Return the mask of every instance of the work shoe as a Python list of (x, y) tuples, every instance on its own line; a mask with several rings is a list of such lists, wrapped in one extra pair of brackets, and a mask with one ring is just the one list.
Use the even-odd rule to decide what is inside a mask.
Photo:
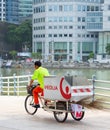
[(40, 108), (40, 105), (38, 104), (33, 104), (32, 107), (39, 108)]

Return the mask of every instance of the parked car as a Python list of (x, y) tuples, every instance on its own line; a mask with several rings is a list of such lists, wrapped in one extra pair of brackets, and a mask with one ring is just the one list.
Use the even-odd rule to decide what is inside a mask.
[(104, 64), (110, 63), (110, 59), (99, 59), (101, 60), (95, 59), (89, 59), (88, 62), (91, 63), (106, 63)]
[(99, 63), (110, 63), (110, 59), (101, 59), (103, 60), (99, 60)]

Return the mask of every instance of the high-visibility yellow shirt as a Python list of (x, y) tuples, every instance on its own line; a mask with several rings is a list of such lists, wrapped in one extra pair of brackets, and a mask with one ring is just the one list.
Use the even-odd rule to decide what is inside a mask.
[(43, 89), (44, 87), (44, 76), (49, 76), (49, 73), (47, 69), (42, 67), (40, 67), (34, 71), (32, 78), (32, 80), (38, 80), (38, 84), (39, 83), (41, 88)]

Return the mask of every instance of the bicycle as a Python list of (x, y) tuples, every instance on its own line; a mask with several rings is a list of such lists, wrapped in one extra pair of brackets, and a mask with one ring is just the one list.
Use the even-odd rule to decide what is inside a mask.
[[(85, 108), (80, 105), (78, 106), (81, 107), (81, 111), (79, 112), (77, 111), (76, 113), (75, 110), (72, 110), (72, 105), (76, 105), (76, 106), (79, 104), (74, 104), (74, 102), (68, 101), (51, 100), (49, 98), (49, 100), (44, 98), (44, 96), (41, 96), (39, 93), (38, 97), (41, 105), (40, 109), (41, 108), (45, 110), (46, 111), (52, 111), (55, 119), (57, 120), (55, 121), (61, 122), (61, 123), (65, 121), (66, 121), (67, 117), (68, 117), (68, 113), (70, 113), (73, 119), (77, 121), (81, 121), (79, 120), (83, 119), (85, 113), (84, 109)], [(34, 103), (32, 92), (33, 90), (36, 86), (33, 86), (31, 90), (28, 90), (28, 94), (25, 100), (25, 104), (24, 102), (26, 112), (31, 115), (33, 115), (38, 111), (36, 110), (40, 108), (38, 108), (32, 107), (32, 106)]]

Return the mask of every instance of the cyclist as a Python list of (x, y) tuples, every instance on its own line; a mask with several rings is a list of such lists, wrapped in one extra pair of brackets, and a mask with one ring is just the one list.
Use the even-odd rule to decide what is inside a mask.
[(38, 98), (38, 94), (41, 93), (43, 94), (44, 84), (44, 76), (49, 76), (49, 73), (47, 69), (43, 67), (42, 66), (41, 62), (40, 61), (36, 61), (34, 64), (35, 68), (35, 70), (32, 77), (28, 86), (28, 88), (31, 88), (32, 86), (33, 81), (36, 80), (38, 81), (39, 85), (36, 85), (38, 86), (34, 88), (32, 94), (33, 94), (34, 102), (33, 107), (38, 108), (40, 107)]

